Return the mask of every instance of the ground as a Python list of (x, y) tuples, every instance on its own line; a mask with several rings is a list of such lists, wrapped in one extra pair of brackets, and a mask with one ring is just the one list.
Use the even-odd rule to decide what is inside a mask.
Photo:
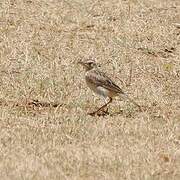
[[(48, 179), (91, 180), (95, 179), (120, 180), (180, 180), (180, 174), (180, 31), (180, 0), (85, 0), (1, 0), (0, 5), (0, 133), (0, 179), (5, 180), (27, 179), (40, 180)], [(109, 107), (109, 115), (103, 116), (90, 116), (86, 113), (93, 111), (103, 103), (102, 99), (93, 94), (87, 87), (84, 80), (84, 69), (77, 64), (77, 61), (92, 57), (101, 65), (101, 70), (105, 72), (132, 98), (141, 105), (142, 111), (128, 101), (116, 98)]]

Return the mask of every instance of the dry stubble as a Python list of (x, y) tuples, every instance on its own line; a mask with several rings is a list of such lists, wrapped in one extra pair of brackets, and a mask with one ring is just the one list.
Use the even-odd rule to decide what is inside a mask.
[[(57, 1), (4, 0), (0, 1), (0, 73), (1, 77), (0, 90), (1, 109), (0, 114), (0, 179), (112, 179), (125, 179), (129, 180), (136, 179), (163, 179), (180, 179), (180, 133), (180, 85), (179, 81), (180, 73), (180, 46), (179, 42), (180, 30), (174, 23), (180, 23), (180, 4), (178, 0), (126, 1), (111, 0), (99, 1), (93, 1), (87, 0), (85, 4), (82, 0)], [(93, 109), (101, 103), (86, 87), (83, 78), (83, 71), (76, 63), (81, 57), (95, 56), (104, 70), (138, 102), (144, 107), (144, 112), (139, 112), (131, 103), (115, 100), (111, 106), (109, 116), (103, 117), (87, 117), (86, 112)]]

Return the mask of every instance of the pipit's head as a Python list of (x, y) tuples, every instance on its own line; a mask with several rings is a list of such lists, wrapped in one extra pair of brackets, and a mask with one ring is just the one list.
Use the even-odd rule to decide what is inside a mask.
[(92, 69), (97, 67), (97, 66), (96, 62), (92, 59), (88, 59), (84, 61), (79, 61), (78, 64), (80, 64), (84, 67), (86, 71), (88, 71)]

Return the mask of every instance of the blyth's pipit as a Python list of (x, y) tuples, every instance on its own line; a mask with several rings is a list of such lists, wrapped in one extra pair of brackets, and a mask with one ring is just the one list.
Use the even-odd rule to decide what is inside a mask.
[(100, 71), (96, 63), (93, 59), (89, 59), (85, 61), (79, 61), (78, 63), (82, 65), (85, 69), (86, 73), (85, 74), (85, 79), (87, 84), (89, 88), (95, 92), (97, 94), (103, 97), (106, 103), (94, 112), (88, 114), (93, 115), (97, 114), (101, 111), (103, 111), (106, 112), (104, 110), (107, 106), (109, 104), (112, 102), (113, 97), (118, 96), (125, 98), (126, 98), (129, 100), (141, 109), (141, 107), (125, 93), (124, 93), (122, 89), (111, 80), (105, 73)]

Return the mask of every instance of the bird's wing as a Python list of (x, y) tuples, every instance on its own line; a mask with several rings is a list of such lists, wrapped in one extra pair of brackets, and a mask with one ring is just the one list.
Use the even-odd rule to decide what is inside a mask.
[(88, 72), (86, 76), (86, 80), (89, 81), (89, 82), (94, 84), (94, 85), (103, 87), (107, 89), (116, 93), (119, 93), (124, 94), (124, 93), (121, 88), (112, 81), (105, 73), (101, 72), (98, 70), (92, 70)]

